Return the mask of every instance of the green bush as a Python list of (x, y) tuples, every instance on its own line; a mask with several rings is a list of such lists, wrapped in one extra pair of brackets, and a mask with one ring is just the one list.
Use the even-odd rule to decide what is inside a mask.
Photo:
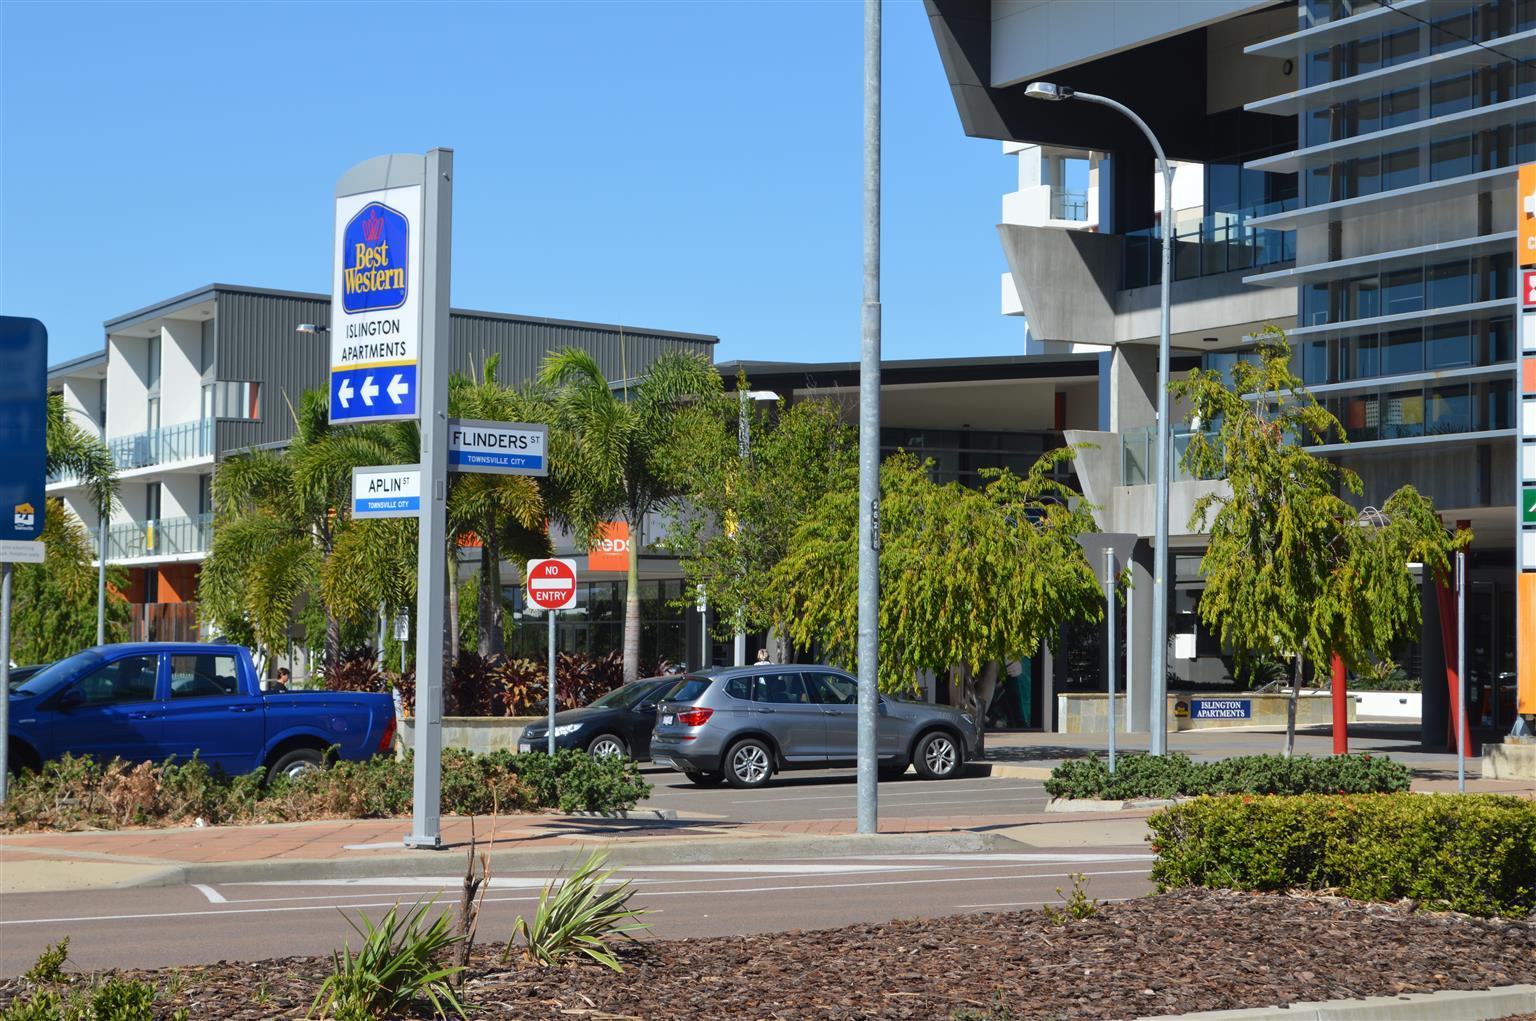
[[(67, 756), (16, 777), (8, 799), (0, 808), (0, 826), (6, 829), (69, 829), (188, 824), (199, 818), (207, 823), (276, 822), (329, 818), (382, 818), (409, 814), (413, 792), (412, 760), (409, 754), (401, 759), (381, 755), (365, 761), (338, 761), (329, 768), (265, 782), (262, 772), (232, 778), (200, 761), (129, 764), (115, 760), (104, 767), (92, 759)], [(517, 813), (545, 809), (605, 812), (629, 809), (651, 792), (632, 759), (619, 758), (596, 759), (569, 749), (551, 758), (541, 753), (514, 755), (504, 751), (481, 755), (449, 748), (443, 752), (442, 811), (447, 814)]]
[[(113, 976), (104, 979), (67, 973), (62, 969), (67, 960), (69, 940), (67, 936), (57, 944), (47, 947), (23, 978), (24, 992), (13, 999), (0, 1013), (0, 1021), (154, 1021), (156, 990), (145, 982)], [(163, 1015), (171, 1021), (186, 1021), (188, 1013), (185, 1007)]]
[(1398, 793), (1374, 795), (1321, 795), (1201, 798), (1164, 809), (1149, 818), (1156, 859), (1151, 876), (1161, 889), (1196, 886), (1252, 890), (1333, 890), (1360, 900), (1389, 901), (1410, 898), (1426, 906), (1483, 915), (1525, 916), (1536, 909), (1536, 802), (1498, 795), (1433, 795)]
[(623, 970), (609, 944), (618, 937), (633, 938), (632, 933), (648, 928), (648, 923), (638, 921), (647, 911), (627, 906), (634, 892), (629, 880), (613, 882), (614, 870), (603, 870), (607, 852), (595, 851), (584, 860), (569, 878), (554, 880), (543, 889), (533, 918), (518, 917), (501, 960), (508, 961), (519, 938), (523, 941), (525, 958), (532, 963), (555, 966), (578, 952), (619, 973)]
[(467, 1016), (450, 983), (463, 968), (439, 963), (446, 951), (466, 938), (451, 931), (449, 915), (440, 912), (430, 923), (426, 918), (436, 903), (429, 898), (402, 915), (397, 904), (376, 924), (360, 912), (359, 921), (347, 920), (363, 939), (359, 949), (354, 955), (349, 942), (332, 955), (332, 973), (324, 979), (309, 1016), (345, 1021), (365, 1021), (398, 1016), (420, 997), (430, 1002), (437, 1017)]
[(1314, 793), (1364, 794), (1407, 791), (1412, 776), (1408, 768), (1385, 757), (1366, 754), (1315, 758), (1300, 756), (1288, 759), (1277, 755), (1242, 756), (1206, 763), (1195, 762), (1183, 755), (1156, 756), (1133, 754), (1118, 758), (1116, 771), (1111, 775), (1106, 762), (1098, 758), (1068, 761), (1055, 768), (1043, 786), (1052, 797), (1116, 800), (1226, 794), (1267, 794), (1288, 795)]

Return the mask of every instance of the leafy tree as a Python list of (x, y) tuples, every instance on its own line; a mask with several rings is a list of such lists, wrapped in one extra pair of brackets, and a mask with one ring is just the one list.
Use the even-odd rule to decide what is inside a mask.
[(596, 540), (605, 521), (620, 519), (629, 524), (630, 539), (623, 646), (624, 680), (633, 680), (638, 674), (640, 643), (639, 547), (645, 516), (675, 507), (690, 491), (692, 473), (730, 449), (724, 425), (726, 411), (734, 415), (734, 402), (723, 402), (721, 381), (706, 357), (676, 351), (659, 357), (634, 386), (622, 386), (616, 393), (591, 354), (573, 347), (548, 355), (539, 380), (552, 389), (553, 423), (550, 485), (559, 493), (554, 516), (590, 541)]
[(89, 491), (91, 503), (106, 521), (118, 489), (116, 465), (105, 443), (92, 431), (85, 429), (71, 417), (62, 393), (49, 393), (46, 406), (45, 439), (47, 473), (68, 472), (78, 477)]
[[(12, 656), (20, 664), (53, 662), (96, 644), (96, 598), (97, 572), (93, 564), (96, 553), (85, 529), (56, 498), (48, 498), (42, 538), (46, 545), (45, 561), (40, 564), (18, 564), (14, 569), (13, 589)], [(127, 640), (129, 611), (127, 601), (119, 594), (127, 573), (116, 567), (108, 572), (107, 642)]]
[[(325, 669), (334, 671), (340, 659), (343, 616), (321, 598), (328, 592), (334, 601), (340, 591), (365, 592), (374, 610), (380, 590), (362, 587), (369, 574), (342, 576), (343, 570), (369, 567), (356, 548), (343, 560), (331, 561), (332, 553), (353, 524), (350, 517), (352, 468), (359, 466), (410, 462), (417, 458), (416, 428), (410, 423), (332, 427), (328, 421), (328, 396), (323, 390), (304, 392), (294, 413), (295, 434), (288, 448), (281, 452), (253, 450), (220, 462), (214, 473), (215, 528), (212, 546), (199, 578), (200, 613), (231, 637), (248, 633), (272, 655), (285, 645), (288, 625), (303, 602), (320, 603), (325, 609)], [(331, 585), (322, 585), (326, 571), (333, 572)], [(380, 560), (371, 570), (393, 569)], [(381, 550), (399, 557), (400, 550)]]
[[(879, 684), (887, 692), (911, 691), (919, 671), (954, 669), (960, 688), (955, 704), (973, 713), (981, 724), (1001, 665), (1034, 649), (1066, 618), (1096, 619), (1102, 614), (1100, 586), (1075, 537), (1094, 528), (1089, 510), (1075, 491), (1052, 477), (1052, 468), (1072, 455), (1069, 447), (1046, 455), (1021, 477), (1003, 469), (985, 472), (989, 479), (980, 490), (932, 481), (927, 465), (904, 453), (891, 456), (881, 467)], [(772, 585), (784, 595), (775, 620), (803, 647), (819, 643), (828, 660), (856, 669), (857, 607), (857, 491), (841, 486), (829, 492), (795, 533), (787, 554), (771, 575)]]
[(1384, 523), (1366, 524), (1342, 493), (1359, 496), (1363, 488), (1355, 473), (1304, 448), (1343, 436), (1340, 422), (1309, 393), (1289, 367), (1290, 349), (1283, 332), (1272, 325), (1259, 334), (1254, 359), (1237, 362), (1228, 381), (1218, 371), (1197, 369), (1171, 389), (1188, 404), (1191, 417), (1218, 426), (1214, 440), (1198, 429), (1184, 456), (1184, 465), (1203, 477), (1224, 477), (1228, 487), (1198, 499), (1188, 527), (1211, 535), (1200, 567), (1206, 586), (1199, 603), (1200, 616), (1233, 651), (1239, 672), (1267, 656), (1292, 659), (1293, 681), (1285, 747), (1288, 756), (1294, 748), (1296, 702), (1306, 659), (1320, 665), (1337, 654), (1351, 670), (1367, 670), (1371, 661), (1388, 658), (1395, 644), (1416, 634), (1420, 621), (1419, 594), (1406, 565), (1413, 561), (1444, 577), (1453, 553), (1471, 540), (1470, 532), (1447, 533), (1429, 500), (1408, 485), (1398, 489), (1382, 506)]
[[(789, 554), (794, 534), (830, 492), (841, 489), (856, 490), (857, 459), (856, 430), (845, 424), (837, 407), (830, 401), (812, 399), (798, 402), (774, 418), (754, 405), (750, 452), (744, 461), (735, 450), (701, 464), (694, 477), (692, 493), (668, 539), (668, 545), (679, 558), (691, 588), (703, 586), (716, 610), (721, 633), (768, 629), (785, 617), (778, 609), (782, 591), (771, 581), (774, 568)], [(748, 381), (740, 379), (737, 388), (745, 389)]]

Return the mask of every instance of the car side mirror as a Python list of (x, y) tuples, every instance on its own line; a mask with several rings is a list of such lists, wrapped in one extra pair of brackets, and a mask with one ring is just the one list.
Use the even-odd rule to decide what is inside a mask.
[(70, 711), (85, 705), (86, 699), (84, 693), (77, 688), (73, 688), (61, 694), (56, 707), (61, 711)]

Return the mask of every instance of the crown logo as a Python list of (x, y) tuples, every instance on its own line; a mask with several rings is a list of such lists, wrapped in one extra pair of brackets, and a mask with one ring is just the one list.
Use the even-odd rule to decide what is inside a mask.
[(377, 208), (370, 210), (370, 216), (362, 224), (363, 233), (366, 241), (370, 243), (378, 242), (381, 238), (384, 226), (384, 221)]

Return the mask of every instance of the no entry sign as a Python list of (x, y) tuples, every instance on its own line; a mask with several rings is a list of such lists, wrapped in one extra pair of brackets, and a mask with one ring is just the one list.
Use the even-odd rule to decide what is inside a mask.
[(527, 562), (526, 585), (528, 602), (539, 609), (548, 610), (566, 609), (576, 603), (576, 565), (573, 559), (541, 559)]

